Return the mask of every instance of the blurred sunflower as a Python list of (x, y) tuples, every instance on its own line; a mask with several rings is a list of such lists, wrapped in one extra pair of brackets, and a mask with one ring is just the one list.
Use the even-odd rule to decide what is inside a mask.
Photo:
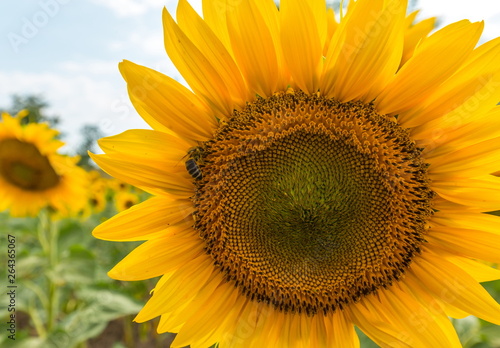
[(91, 170), (87, 172), (87, 176), (88, 178), (90, 191), (99, 192), (103, 192), (104, 194), (107, 190), (108, 186), (108, 181), (109, 179), (104, 178), (101, 173), (103, 173), (97, 170)]
[(406, 0), (353, 0), (338, 24), (323, 1), (282, 0), (278, 9), (272, 0), (203, 1), (203, 20), (185, 0), (180, 0), (175, 21), (165, 9), (163, 16), (166, 51), (193, 91), (153, 70), (125, 61), (120, 65), (133, 105), (154, 130), (133, 130), (99, 141), (105, 154), (92, 156), (105, 171), (156, 196), (114, 217), (93, 230), (97, 238), (118, 241), (147, 240), (110, 271), (110, 277), (123, 280), (139, 280), (161, 276), (150, 300), (136, 318), (139, 323), (161, 315), (158, 332), (178, 332), (172, 347), (207, 347), (218, 341), (222, 347), (359, 347), (355, 325), (381, 346), (422, 347), (460, 347), (460, 343), (448, 317), (462, 317), (470, 314), (500, 325), (500, 306), (478, 282), (499, 279), (500, 272), (479, 261), (500, 262), (500, 218), (483, 213), (500, 208), (500, 179), (489, 174), (499, 170), (500, 140), (500, 65), (500, 39), (476, 47), (484, 25), (465, 20), (449, 25), (427, 37), (432, 23), (412, 25), (414, 17), (405, 18)]
[(11, 216), (35, 216), (43, 207), (50, 207), (58, 217), (78, 212), (85, 205), (85, 172), (76, 165), (78, 159), (58, 154), (57, 150), (64, 144), (56, 138), (58, 132), (44, 124), (31, 123), (26, 125), (21, 125), (20, 121), (24, 115), (20, 114), (14, 117), (4, 113), (0, 125), (0, 211), (9, 209)]
[(116, 192), (114, 197), (115, 207), (118, 212), (121, 212), (130, 208), (134, 205), (138, 203), (140, 199), (138, 195), (133, 193), (134, 192), (126, 191), (122, 191), (120, 192)]
[(106, 193), (101, 191), (97, 191), (99, 192), (93, 192), (89, 193), (88, 202), (87, 206), (83, 214), (83, 217), (88, 217), (93, 214), (97, 214), (103, 212), (106, 207)]
[(102, 212), (106, 208), (107, 200), (108, 188), (107, 183), (107, 179), (103, 178), (100, 172), (96, 170), (92, 170), (87, 172), (88, 185), (87, 194), (87, 203), (79, 216), (83, 219), (87, 219), (93, 214), (97, 214)]
[(122, 181), (115, 178), (111, 178), (107, 179), (107, 185), (110, 190), (114, 193), (122, 192), (130, 190), (132, 186)]

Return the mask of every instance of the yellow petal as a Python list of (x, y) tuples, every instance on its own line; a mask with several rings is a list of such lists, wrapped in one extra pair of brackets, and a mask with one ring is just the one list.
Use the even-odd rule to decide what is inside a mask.
[(468, 114), (460, 114), (453, 112), (447, 115), (448, 117), (435, 123), (430, 121), (429, 124), (434, 123), (434, 128), (424, 129), (424, 126), (411, 129), (412, 137), (419, 139), (419, 143), (425, 147), (422, 153), (426, 158), (441, 156), (454, 151), (471, 146), (479, 142), (495, 138), (500, 137), (500, 106), (497, 106), (487, 112)]
[(405, 28), (409, 29), (408, 28), (412, 27), (413, 24), (418, 14), (419, 14), (420, 10), (416, 10), (407, 15), (405, 19)]
[(317, 31), (320, 38), (321, 47), (324, 47), (326, 41), (327, 35), (328, 20), (327, 17), (327, 5), (325, 0), (310, 0), (306, 3), (308, 3), (311, 9), (314, 18), (314, 22), (317, 27)]
[(242, 307), (241, 312), (234, 314), (238, 316), (234, 320), (235, 325), (229, 328), (229, 330), (226, 329), (224, 333), (218, 335), (222, 337), (218, 344), (222, 347), (249, 348), (258, 347), (262, 347), (262, 344), (258, 345), (255, 345), (259, 336), (265, 336), (267, 331), (264, 319), (270, 316), (272, 310), (265, 304), (254, 301), (249, 301), (246, 297), (240, 296), (237, 302), (237, 307)]
[[(414, 118), (410, 118), (408, 122), (404, 121), (408, 118), (402, 117), (401, 121), (405, 127), (416, 127), (412, 129), (412, 134), (415, 139), (425, 139), (434, 138), (433, 141), (436, 141), (434, 134), (459, 132), (467, 129), (468, 126), (480, 120), (484, 120), (487, 113), (494, 109), (500, 97), (499, 87), (500, 85), (500, 72), (495, 74), (479, 75), (465, 83), (459, 84), (445, 95), (435, 93), (440, 97), (439, 102), (434, 103), (435, 108), (424, 108), (416, 113)], [(448, 144), (443, 139), (438, 139), (446, 145)]]
[(450, 121), (450, 114), (453, 109), (456, 118), (452, 120), (455, 126), (468, 124), (469, 115), (477, 114), (490, 109), (497, 104), (500, 97), (499, 87), (500, 83), (500, 78), (499, 74), (500, 68), (496, 62), (500, 53), (500, 38), (487, 43), (474, 50), (469, 58), (458, 71), (437, 88), (422, 104), (401, 114), (398, 119), (404, 127), (412, 127), (420, 125), (426, 126), (427, 121), (440, 117), (446, 121)]
[(179, 27), (186, 35), (219, 75), (231, 96), (233, 104), (242, 107), (249, 98), (250, 94), (238, 67), (229, 52), (224, 45), (214, 33), (208, 25), (194, 10), (186, 0), (180, 0), (177, 9), (177, 19)]
[(463, 211), (440, 211), (433, 216), (430, 222), (432, 225), (437, 224), (441, 226), (447, 226), (455, 228), (460, 228), (474, 230), (479, 230), (495, 234), (500, 236), (500, 229), (497, 227), (500, 226), (500, 217), (488, 214), (467, 212), (462, 210)]
[(281, 43), (285, 60), (295, 85), (307, 93), (313, 93), (317, 91), (319, 87), (319, 77), (322, 66), (322, 51), (321, 38), (318, 32), (318, 27), (315, 22), (315, 18), (311, 8), (306, 1), (300, 0), (284, 0), (280, 3), (281, 29)]
[(498, 251), (500, 247), (500, 234), (491, 233), (486, 231), (480, 231), (477, 227), (467, 226), (471, 229), (453, 227), (437, 224), (435, 218), (431, 223), (432, 226), (427, 237), (430, 242), (434, 243), (441, 248), (446, 250), (451, 253), (459, 254), (478, 259), (493, 262), (500, 262), (500, 255)]
[(311, 330), (310, 337), (311, 335), (310, 346), (313, 347), (326, 347), (329, 342), (331, 342), (331, 338), (327, 336), (326, 322), (326, 318), (321, 315), (316, 315), (311, 318)]
[(184, 197), (189, 197), (193, 195), (194, 189), (188, 174), (183, 175), (169, 172), (171, 171), (162, 167), (155, 162), (138, 163), (135, 159), (129, 159), (122, 155), (117, 156), (109, 155), (97, 155), (91, 154), (91, 158), (98, 164), (100, 168), (110, 175), (120, 179), (132, 185), (154, 194), (163, 194), (167, 193)]
[(441, 181), (434, 180), (431, 185), (432, 189), (442, 197), (456, 203), (480, 208), (486, 211), (492, 211), (500, 207), (500, 178), (490, 176), (480, 179), (471, 179), (452, 181), (453, 180)]
[(444, 313), (428, 307), (428, 304), (422, 304), (415, 300), (408, 294), (393, 286), (389, 291), (381, 291), (379, 296), (384, 309), (383, 314), (394, 326), (398, 328), (400, 335), (407, 337), (412, 342), (412, 346), (419, 347), (462, 347), (454, 328), (448, 318)]
[(459, 267), (444, 259), (429, 252), (424, 252), (417, 262), (412, 263), (411, 270), (406, 277), (415, 277), (426, 289), (434, 294), (438, 299), (478, 317), (498, 325), (500, 322), (500, 306), (477, 281), (471, 277)]
[(171, 312), (180, 306), (187, 306), (196, 296), (205, 291), (205, 295), (209, 295), (208, 290), (213, 291), (215, 286), (219, 283), (215, 279), (211, 271), (213, 262), (208, 255), (202, 255), (197, 258), (192, 260), (184, 265), (168, 277), (168, 281), (163, 284), (161, 288), (156, 287), (151, 298), (133, 321), (142, 322), (149, 320), (165, 313)]
[(154, 128), (163, 131), (172, 131), (184, 138), (203, 141), (211, 137), (216, 127), (216, 120), (210, 113), (209, 108), (195, 95), (176, 81), (167, 76), (148, 68), (133, 63), (129, 61), (123, 61), (119, 66), (121, 72), (127, 83), (130, 97), (139, 114)]
[(332, 330), (330, 332), (330, 338), (329, 342), (334, 342), (333, 346), (338, 347), (347, 347), (358, 348), (360, 345), (359, 339), (354, 329), (353, 323), (346, 314), (342, 311), (338, 310), (332, 314), (331, 319)]
[[(423, 305), (427, 308), (429, 312), (439, 315), (445, 314), (454, 318), (464, 318), (470, 315), (469, 313), (460, 310), (455, 307), (449, 305), (445, 302), (440, 301), (425, 289), (419, 281), (414, 279), (413, 277), (408, 277), (405, 282), (398, 283), (398, 285), (401, 289), (412, 295), (414, 299)], [(444, 250), (443, 253), (447, 253)], [(447, 320), (448, 318), (444, 319)]]
[(455, 75), (450, 78), (450, 82), (456, 82), (464, 79), (464, 76), (474, 77), (489, 72), (498, 72), (499, 68), (497, 63), (498, 55), (500, 52), (500, 37), (489, 41), (481, 45), (474, 50), (467, 61), (462, 66)]
[(206, 103), (215, 111), (218, 118), (226, 118), (230, 116), (235, 106), (228, 88), (217, 71), (210, 63), (208, 59), (204, 57), (202, 52), (197, 48), (175, 22), (166, 9), (163, 10), (163, 20), (165, 43), (166, 50), (170, 58), (176, 67), (196, 94), (205, 100)]
[[(470, 23), (466, 19), (449, 25), (438, 31), (422, 42), (416, 50), (412, 57), (398, 72), (376, 99), (375, 104), (378, 111), (383, 114), (397, 114), (410, 109), (422, 101), (436, 90), (438, 86), (456, 71), (470, 55), (482, 32), (483, 23)], [(439, 64), (434, 63), (439, 59)]]
[[(259, 302), (254, 314), (255, 319), (251, 319), (248, 323), (248, 325), (252, 325), (255, 321), (256, 325), (250, 340), (248, 339), (244, 340), (244, 344), (236, 344), (235, 347), (247, 348), (259, 348), (269, 346), (278, 347), (276, 344), (277, 337), (279, 336), (279, 331), (276, 331), (275, 325), (279, 325), (282, 315), (272, 307), (261, 302)], [(226, 343), (224, 339), (221, 343)]]
[[(405, 281), (367, 297), (361, 300), (362, 306), (357, 306), (366, 317), (366, 319), (378, 321), (397, 332), (394, 338), (387, 338), (380, 340), (380, 337), (376, 337), (376, 342), (380, 342), (383, 347), (393, 344), (415, 347), (461, 347), (460, 343), (454, 329), (445, 313), (441, 308), (441, 304), (419, 288), (419, 286), (407, 285)], [(376, 308), (383, 308), (383, 310), (376, 310)]]
[(161, 132), (150, 130), (128, 130), (118, 135), (102, 138), (98, 141), (99, 145), (104, 152), (111, 155), (121, 155), (136, 158), (139, 162), (146, 158), (151, 161), (156, 162), (172, 171), (185, 171), (183, 157), (185, 157), (191, 144), (175, 136)]
[(498, 167), (498, 157), (500, 154), (500, 138), (494, 138), (470, 146), (444, 155), (425, 159), (430, 165), (428, 174), (431, 178), (437, 180), (451, 180), (454, 178), (467, 178), (481, 176), (495, 171)]
[(248, 84), (251, 91), (263, 97), (268, 97), (277, 91), (278, 84), (280, 80), (280, 69), (278, 63), (278, 59), (276, 52), (279, 47), (275, 47), (272, 35), (264, 19), (257, 6), (251, 1), (243, 1), (229, 21), (231, 43), (234, 48), (235, 56)]
[(141, 280), (153, 278), (173, 271), (202, 254), (204, 245), (192, 228), (188, 228), (188, 233), (184, 231), (180, 231), (176, 234), (171, 233), (167, 236), (152, 239), (144, 243), (135, 249), (109, 271), (108, 275), (114, 279), (128, 281)]
[[(322, 92), (329, 96), (345, 102), (362, 96), (368, 101), (374, 99), (394, 74), (399, 66), (403, 45), (403, 35), (404, 17), (406, 5), (404, 1), (391, 1), (384, 7), (384, 1), (377, 1), (356, 2), (341, 24), (337, 31), (327, 54), (325, 64), (325, 75), (321, 85)], [(338, 56), (336, 60), (332, 57)]]
[(500, 279), (500, 270), (492, 267), (482, 262), (463, 257), (450, 257), (446, 259), (453, 263), (465, 271), (478, 282), (483, 282), (492, 281)]
[(382, 318), (377, 314), (379, 311), (378, 306), (369, 305), (368, 301), (364, 300), (363, 304), (359, 303), (350, 306), (350, 310), (353, 323), (371, 339), (376, 343), (383, 347), (389, 342), (398, 347), (411, 347), (408, 337), (401, 335), (397, 330), (386, 322), (382, 321)]
[(230, 42), (229, 34), (227, 24), (227, 17), (228, 13), (231, 13), (234, 8), (234, 0), (202, 0), (202, 8), (204, 21), (209, 25), (212, 30), (230, 53), (233, 54), (232, 49)]
[[(100, 239), (114, 241), (133, 241), (146, 240), (155, 236), (159, 233), (165, 233), (164, 230), (180, 222), (192, 213), (194, 209), (191, 201), (187, 199), (183, 200), (178, 200), (160, 196), (158, 197), (153, 197), (122, 212), (105, 221), (94, 229), (93, 236)], [(143, 218), (147, 215), (147, 219)]]
[(339, 24), (336, 20), (335, 18), (335, 14), (332, 8), (328, 8), (327, 11), (327, 34), (325, 40), (323, 51), (323, 56), (326, 57), (329, 50), (330, 44), (331, 44), (334, 33), (338, 30)]
[[(249, 307), (247, 299), (245, 297), (239, 296), (228, 314), (217, 326), (213, 333), (208, 337), (212, 337), (205, 341), (198, 341), (190, 346), (194, 348), (204, 348), (208, 346), (206, 342), (219, 342), (220, 346), (223, 346), (239, 348), (248, 348), (248, 341), (252, 339), (251, 332), (254, 330), (252, 326), (250, 330), (238, 331), (241, 330), (241, 321), (246, 320), (246, 318), (241, 314), (245, 311), (245, 307)], [(248, 322), (245, 328), (249, 327)]]
[[(206, 341), (208, 347), (218, 342), (214, 334), (218, 327), (228, 327), (224, 322), (236, 313), (239, 313), (239, 308), (233, 308), (237, 302), (238, 297), (241, 296), (237, 288), (231, 287), (218, 287), (212, 295), (212, 300), (209, 305), (202, 306), (196, 315), (189, 318), (180, 330), (171, 346), (173, 348), (181, 348), (186, 346), (195, 341), (197, 345), (202, 341)], [(239, 318), (230, 318), (234, 320)]]
[(405, 35), (403, 53), (401, 61), (400, 66), (403, 66), (411, 57), (414, 53), (415, 49), (421, 40), (425, 38), (434, 28), (436, 23), (436, 18), (429, 18), (421, 21), (415, 24), (412, 24), (418, 12), (417, 10), (407, 17)]
[(500, 247), (500, 235), (497, 235), (478, 230), (453, 228), (440, 226), (436, 226), (431, 229), (428, 235), (429, 242), (435, 243), (444, 249), (452, 253), (460, 254), (477, 259), (486, 260), (492, 262), (500, 262), (500, 253), (498, 252)]

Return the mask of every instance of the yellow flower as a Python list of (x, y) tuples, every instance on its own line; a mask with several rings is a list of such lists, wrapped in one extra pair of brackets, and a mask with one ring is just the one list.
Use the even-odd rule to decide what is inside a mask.
[(58, 154), (56, 150), (64, 144), (54, 137), (59, 133), (45, 124), (32, 123), (24, 126), (20, 124), (21, 116), (13, 117), (4, 112), (0, 126), (0, 211), (9, 209), (11, 216), (34, 216), (43, 208), (48, 206), (55, 210), (57, 217), (78, 212), (85, 205), (85, 172), (75, 164), (79, 159)]
[(104, 191), (99, 191), (90, 195), (88, 199), (88, 204), (89, 214), (87, 216), (91, 214), (96, 214), (102, 212), (106, 207), (106, 192)]
[(414, 24), (415, 19), (419, 12), (420, 11), (415, 11), (406, 18), (405, 27), (406, 28), (405, 33), (403, 51), (402, 58), (400, 64), (401, 67), (412, 56), (417, 45), (420, 41), (424, 38), (435, 28), (436, 18), (429, 18)]
[(87, 172), (89, 183), (89, 185), (90, 191), (97, 192), (101, 192), (105, 193), (107, 189), (107, 183), (108, 179), (105, 179), (102, 175), (100, 171), (95, 170), (91, 170)]
[(96, 170), (92, 170), (87, 172), (88, 183), (87, 198), (86, 196), (87, 203), (84, 208), (80, 215), (81, 219), (88, 219), (92, 214), (96, 214), (102, 212), (106, 208), (107, 198), (107, 183), (108, 179), (103, 178), (100, 172)]
[(107, 181), (107, 185), (109, 189), (115, 193), (131, 190), (131, 186), (128, 184), (120, 180), (113, 178), (109, 178)]
[(126, 61), (120, 65), (133, 105), (154, 130), (132, 130), (99, 141), (105, 154), (92, 157), (107, 172), (156, 196), (115, 216), (94, 230), (95, 237), (116, 241), (147, 240), (110, 271), (112, 278), (131, 281), (163, 276), (136, 321), (142, 322), (161, 315), (158, 330), (178, 333), (172, 347), (207, 347), (219, 341), (221, 347), (359, 347), (355, 325), (381, 346), (422, 347), (460, 347), (460, 343), (448, 317), (472, 315), (500, 325), (500, 306), (479, 283), (500, 278), (500, 272), (477, 260), (500, 262), (500, 218), (483, 213), (500, 209), (500, 179), (489, 174), (500, 170), (500, 109), (496, 104), (500, 99), (500, 38), (476, 47), (484, 23), (456, 22), (427, 37), (427, 29), (409, 35), (405, 0), (353, 0), (338, 24), (323, 1), (281, 0), (279, 11), (272, 0), (203, 1), (203, 20), (185, 0), (180, 0), (175, 21), (165, 9), (163, 16), (166, 51), (192, 90), (155, 71)]
[(139, 197), (135, 194), (129, 191), (122, 191), (120, 192), (116, 192), (114, 197), (115, 207), (118, 212), (121, 212), (130, 208), (134, 205), (138, 203), (139, 203)]

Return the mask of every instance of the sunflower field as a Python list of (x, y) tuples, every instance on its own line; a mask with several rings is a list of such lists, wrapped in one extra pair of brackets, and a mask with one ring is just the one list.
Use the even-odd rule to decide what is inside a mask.
[(335, 11), (323, 0), (227, 0), (203, 0), (201, 16), (187, 0), (179, 0), (175, 14), (164, 7), (162, 17), (165, 50), (184, 82), (126, 59), (118, 65), (132, 105), (149, 129), (132, 129), (102, 138), (84, 141), (80, 155), (69, 154), (55, 120), (38, 115), (31, 107), (0, 114), (0, 214), (2, 279), (0, 347), (20, 348), (132, 348), (161, 347), (224, 348), (431, 347), (500, 348), (500, 38), (481, 42), (484, 22), (458, 21), (436, 30), (436, 18), (417, 19), (418, 11), (408, 11), (408, 0), (351, 0)]

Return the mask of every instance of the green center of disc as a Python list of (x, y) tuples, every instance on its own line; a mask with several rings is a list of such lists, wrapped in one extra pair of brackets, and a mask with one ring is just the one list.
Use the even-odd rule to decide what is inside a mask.
[[(298, 276), (307, 274), (311, 282), (331, 283), (342, 280), (345, 271), (358, 274), (363, 271), (360, 267), (366, 267), (368, 262), (374, 263), (389, 240), (381, 240), (368, 250), (365, 245), (379, 238), (380, 230), (359, 228), (371, 224), (380, 226), (389, 218), (390, 208), (382, 204), (389, 200), (393, 193), (391, 187), (384, 184), (383, 172), (373, 173), (369, 179), (364, 174), (364, 169), (376, 165), (368, 156), (356, 156), (356, 149), (338, 140), (332, 140), (327, 134), (314, 134), (298, 131), (276, 142), (265, 150), (235, 160), (235, 168), (227, 174), (235, 187), (244, 187), (242, 193), (249, 198), (253, 208), (245, 214), (238, 214), (239, 206), (227, 206), (227, 211), (239, 225), (244, 226), (244, 238), (252, 239), (254, 248), (248, 252), (263, 259), (267, 258), (274, 267), (283, 269), (283, 274), (277, 274), (284, 282), (287, 278), (291, 285)], [(256, 178), (252, 183), (246, 182), (245, 177)], [(248, 256), (245, 250), (241, 250), (242, 255)], [(240, 245), (235, 239), (234, 246)], [(289, 148), (293, 151), (282, 151)]]
[(433, 194), (427, 184), (425, 166), (420, 159), (420, 153), (406, 132), (391, 120), (376, 113), (371, 106), (360, 103), (340, 103), (319, 97), (298, 93), (278, 95), (260, 100), (234, 115), (219, 131), (213, 141), (204, 144), (203, 179), (197, 182), (195, 226), (206, 243), (206, 249), (228, 280), (253, 299), (268, 302), (280, 310), (313, 313), (335, 310), (401, 278), (424, 239), (425, 223), (431, 212), (430, 203)]

